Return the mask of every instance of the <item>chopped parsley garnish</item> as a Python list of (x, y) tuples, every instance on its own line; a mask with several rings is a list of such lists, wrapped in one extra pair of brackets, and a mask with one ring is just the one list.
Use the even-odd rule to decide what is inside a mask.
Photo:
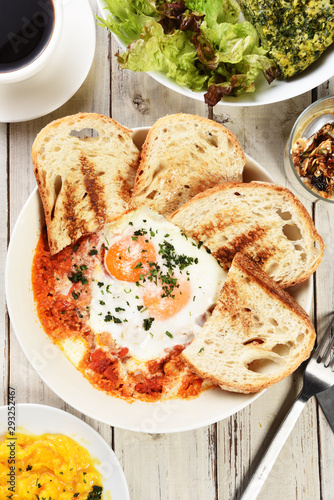
[(111, 315), (111, 314), (108, 310), (108, 312), (104, 319), (105, 322), (109, 322), (113, 321), (116, 324), (122, 323), (121, 319), (114, 317), (116, 316)]
[(148, 331), (151, 327), (152, 324), (154, 320), (155, 319), (151, 317), (149, 318), (145, 318), (143, 321), (143, 326), (145, 331)]
[(174, 246), (170, 243), (164, 239), (164, 242), (159, 244), (160, 249), (159, 253), (165, 261), (166, 264), (169, 269), (173, 269), (177, 266), (181, 271), (193, 263), (198, 264), (198, 258), (189, 257), (185, 255), (180, 255), (176, 254)]
[(88, 500), (101, 500), (102, 496), (103, 488), (100, 486), (94, 485), (92, 489), (89, 493), (87, 499)]
[(72, 295), (75, 301), (76, 300), (79, 298), (80, 294), (73, 291), (72, 294)]
[(102, 299), (101, 301), (100, 299), (99, 304), (104, 306), (105, 304), (105, 303)]
[(79, 243), (75, 244), (73, 248), (73, 252), (74, 252), (79, 248), (79, 244), (77, 244)]
[(97, 283), (98, 287), (102, 288), (100, 287), (104, 286), (104, 283), (103, 282), (99, 282)]
[(165, 333), (168, 337), (173, 338), (173, 335), (168, 331), (165, 332)]
[(94, 248), (89, 251), (89, 256), (97, 255), (98, 252), (96, 248)]
[(116, 307), (115, 310), (116, 312), (125, 311), (125, 309), (120, 307)]
[(87, 269), (87, 266), (82, 265), (79, 270), (77, 265), (74, 265), (75, 269), (76, 267), (76, 272), (72, 273), (72, 275), (68, 276), (68, 278), (72, 283), (76, 283), (81, 282), (82, 284), (86, 284), (88, 283), (88, 279), (84, 276), (82, 271)]
[(147, 231), (144, 229), (141, 229), (134, 231), (134, 235), (137, 236), (142, 236), (147, 234)]
[(26, 469), (26, 471), (28, 471), (32, 469), (32, 466), (30, 465), (28, 465)]
[(197, 352), (200, 353), (204, 351), (204, 347), (203, 347)]
[[(140, 274), (139, 280), (135, 282), (137, 287), (144, 286), (140, 283), (147, 280), (157, 285), (161, 281), (163, 292), (161, 296), (162, 298), (167, 297), (176, 298), (173, 294), (173, 290), (179, 287), (178, 281), (174, 276), (174, 269), (177, 268), (182, 272), (187, 267), (193, 264), (198, 264), (198, 258), (190, 257), (183, 254), (177, 254), (173, 245), (165, 239), (163, 243), (159, 243), (159, 255), (161, 255), (164, 264), (167, 268), (166, 272), (163, 271), (157, 262), (149, 262), (149, 271), (145, 274)], [(133, 233), (137, 236), (132, 236), (132, 239), (136, 240), (139, 235), (147, 234), (144, 229), (140, 229)], [(138, 262), (133, 269), (143, 269), (143, 264), (142, 262)], [(150, 229), (150, 236), (155, 236), (156, 232)], [(169, 236), (169, 234), (165, 234), (165, 238)], [(144, 248), (142, 252), (146, 251)], [(189, 275), (188, 271), (185, 272)], [(147, 242), (150, 240), (144, 240)]]

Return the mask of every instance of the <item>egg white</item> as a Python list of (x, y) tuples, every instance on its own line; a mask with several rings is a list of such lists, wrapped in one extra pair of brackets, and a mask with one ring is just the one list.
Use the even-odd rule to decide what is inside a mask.
[(109, 274), (103, 264), (99, 263), (93, 272), (92, 297), (90, 308), (90, 327), (97, 334), (108, 332), (119, 346), (129, 348), (129, 354), (139, 361), (145, 361), (162, 357), (175, 345), (182, 345), (192, 340), (204, 323), (210, 309), (217, 301), (221, 287), (226, 278), (226, 274), (214, 258), (203, 247), (199, 247), (198, 243), (184, 235), (179, 228), (157, 213), (146, 207), (142, 207), (126, 214), (115, 222), (105, 226), (99, 236), (99, 246), (104, 244), (107, 248), (124, 235), (131, 235), (137, 230), (147, 231), (147, 236), (154, 245), (158, 256), (156, 261), (162, 270), (168, 270), (159, 251), (159, 245), (166, 241), (174, 246), (176, 254), (191, 257), (197, 260), (182, 271), (175, 270), (175, 275), (184, 280), (188, 280), (191, 288), (191, 296), (187, 304), (173, 316), (163, 320), (155, 318), (152, 322), (150, 312), (143, 306), (142, 295), (146, 286), (156, 286), (142, 280), (136, 283), (118, 280)]

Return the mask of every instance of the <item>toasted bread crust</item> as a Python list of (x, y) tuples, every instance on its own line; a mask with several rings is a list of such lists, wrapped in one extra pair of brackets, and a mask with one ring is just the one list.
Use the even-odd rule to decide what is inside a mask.
[(308, 324), (312, 330), (313, 326), (307, 314), (301, 306), (283, 289), (272, 279), (253, 261), (240, 252), (235, 255), (233, 262), (233, 265), (243, 273), (244, 273), (255, 283), (265, 291), (267, 295), (272, 297), (273, 300), (279, 300), (285, 307), (295, 314), (300, 317), (301, 320)]
[[(253, 181), (249, 183), (226, 182), (200, 193), (183, 205), (168, 218), (179, 227), (189, 236), (203, 242), (224, 268), (229, 268), (236, 253), (242, 252), (257, 262), (268, 272), (276, 266), (278, 271), (270, 274), (284, 287), (289, 287), (306, 280), (312, 275), (321, 261), (324, 251), (324, 242), (317, 232), (310, 216), (300, 201), (286, 188), (270, 183)], [(292, 255), (296, 260), (296, 271), (283, 269), (284, 262), (291, 268), (288, 260)], [(293, 240), (293, 236), (284, 233), (290, 228), (301, 232), (300, 239)], [(206, 214), (198, 219), (198, 213)]]
[(145, 204), (162, 214), (166, 216), (198, 193), (219, 183), (228, 180), (241, 181), (243, 169), (246, 159), (239, 143), (234, 135), (225, 126), (206, 118), (194, 115), (180, 113), (173, 115), (168, 115), (158, 120), (149, 131), (142, 149), (140, 165), (137, 172), (131, 204), (135, 207)]
[[(315, 339), (315, 332), (309, 317), (296, 301), (283, 290), (252, 261), (239, 252), (234, 258), (231, 269), (213, 313), (193, 342), (182, 352), (182, 356), (199, 376), (216, 384), (225, 390), (244, 393), (258, 392), (281, 380), (290, 374), (310, 355)], [(275, 363), (275, 369), (264, 373), (256, 370), (256, 363)]]
[[(132, 131), (122, 126), (111, 118), (95, 113), (78, 113), (78, 114), (61, 118), (52, 122), (42, 129), (35, 139), (32, 149), (32, 157), (35, 175), (44, 210), (50, 249), (53, 255), (82, 236), (91, 233), (102, 225), (120, 215), (129, 208), (130, 192), (133, 186), (140, 153), (132, 141)], [(79, 132), (86, 129), (97, 131), (96, 137), (79, 137), (71, 131)]]

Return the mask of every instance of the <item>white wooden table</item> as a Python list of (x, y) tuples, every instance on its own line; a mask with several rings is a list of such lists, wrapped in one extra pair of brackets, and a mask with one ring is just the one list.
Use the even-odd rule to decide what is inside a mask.
[[(166, 89), (146, 75), (121, 71), (113, 55), (118, 47), (105, 28), (97, 27), (97, 49), (93, 66), (84, 84), (69, 102), (49, 115), (24, 123), (0, 124), (0, 289), (1, 367), (3, 382), (1, 389), (1, 400), (4, 405), (8, 402), (8, 386), (16, 389), (16, 403), (41, 403), (61, 408), (78, 415), (76, 411), (61, 400), (45, 385), (29, 364), (17, 341), (6, 312), (4, 281), (6, 250), (12, 229), (24, 203), (35, 186), (30, 153), (33, 140), (40, 129), (53, 119), (81, 111), (107, 114), (128, 127), (148, 126), (167, 113), (183, 111), (208, 117), (209, 109), (204, 103), (186, 98)], [(301, 373), (297, 373), (271, 388), (248, 407), (229, 418), (211, 426), (193, 431), (164, 435), (137, 433), (113, 428), (79, 415), (98, 431), (113, 448), (124, 469), (132, 500), (228, 500), (236, 498), (298, 391)], [(334, 436), (314, 398), (307, 405), (278, 459), (258, 499), (282, 500), (332, 500), (334, 496)], [(213, 119), (225, 124), (238, 138), (245, 152), (266, 168), (278, 183), (288, 186), (283, 167), (283, 149), (293, 122), (304, 108), (317, 98), (334, 94), (334, 77), (313, 91), (277, 104), (244, 108), (217, 106), (213, 111)], [(327, 246), (325, 256), (314, 278), (315, 290), (312, 317), (321, 332), (327, 323), (327, 315), (333, 310), (334, 296), (333, 264), (334, 232), (334, 207), (321, 202), (314, 205), (305, 202)]]

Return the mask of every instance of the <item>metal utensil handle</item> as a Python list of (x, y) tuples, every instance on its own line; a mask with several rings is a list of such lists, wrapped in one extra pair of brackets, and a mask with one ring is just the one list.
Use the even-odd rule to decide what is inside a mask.
[(291, 432), (296, 422), (306, 403), (309, 398), (306, 399), (304, 394), (300, 393), (299, 395), (291, 407), (275, 435), (260, 462), (257, 467), (241, 497), (240, 500), (255, 500), (259, 493), (273, 466), (283, 446)]

